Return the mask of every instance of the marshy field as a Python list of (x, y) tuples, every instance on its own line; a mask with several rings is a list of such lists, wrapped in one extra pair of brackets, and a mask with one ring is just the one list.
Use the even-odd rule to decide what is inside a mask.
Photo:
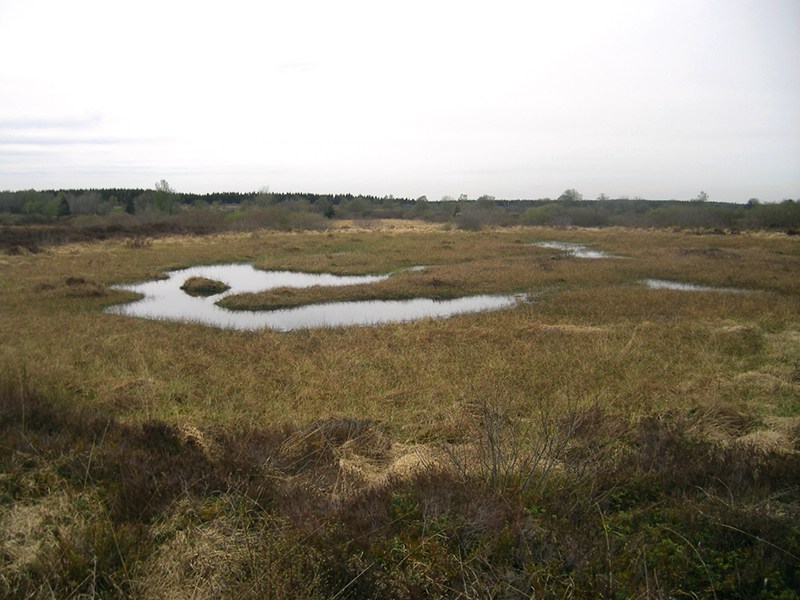
[[(435, 223), (376, 220), (305, 232), (256, 231), (81, 241), (0, 256), (0, 596), (7, 598), (796, 598), (800, 596), (800, 236), (782, 233), (652, 229), (515, 227), (466, 231)], [(140, 297), (125, 287), (189, 267), (234, 263), (271, 271), (357, 276), (389, 275), (376, 282), (229, 293), (213, 287), (226, 310), (253, 314), (329, 303), (429, 299), (445, 302), (477, 295), (513, 298), (499, 309), (368, 325), (243, 329), (119, 314), (119, 307)], [(216, 306), (201, 290), (192, 300)]]

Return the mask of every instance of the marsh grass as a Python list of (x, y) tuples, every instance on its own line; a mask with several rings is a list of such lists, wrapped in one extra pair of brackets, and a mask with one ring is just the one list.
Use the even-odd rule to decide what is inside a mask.
[(192, 296), (210, 296), (219, 294), (230, 289), (230, 286), (222, 282), (202, 277), (189, 277), (183, 284), (180, 289)]
[[(194, 427), (160, 421), (124, 423), (70, 407), (66, 399), (53, 399), (24, 381), (6, 379), (0, 396), (3, 478), (0, 482), (0, 591), (8, 598), (81, 596), (167, 598), (191, 594), (197, 597), (329, 597), (374, 598), (563, 595), (702, 595), (783, 597), (800, 582), (798, 518), (797, 453), (754, 452), (745, 445), (713, 442), (696, 430), (696, 414), (668, 410), (627, 420), (596, 405), (580, 408), (571, 421), (550, 422), (541, 432), (563, 441), (556, 461), (525, 462), (519, 472), (507, 462), (543, 446), (522, 441), (531, 430), (526, 419), (498, 410), (493, 403), (474, 407), (475, 429), (466, 435), (485, 451), (474, 464), (438, 462), (402, 478), (399, 473), (355, 485), (349, 464), (357, 457), (377, 465), (390, 463), (394, 444), (378, 424), (351, 418), (328, 418), (299, 426), (288, 422), (264, 427)], [(704, 414), (737, 434), (757, 426), (749, 415), (721, 407)], [(536, 485), (523, 485), (517, 473), (535, 475)]]
[(424, 272), (408, 271), (392, 275), (389, 279), (371, 284), (339, 286), (314, 286), (307, 288), (278, 288), (262, 292), (231, 295), (225, 297), (218, 304), (225, 308), (233, 310), (272, 310), (308, 304), (350, 301), (403, 300), (418, 298), (430, 298), (436, 300), (445, 300), (473, 294), (484, 293), (493, 287), (488, 280), (478, 280), (474, 277), (460, 278), (452, 273), (445, 277), (438, 275), (439, 268), (431, 267)]
[[(798, 516), (800, 414), (800, 243), (796, 237), (769, 235), (707, 235), (683, 232), (522, 228), (502, 231), (392, 230), (370, 227), (303, 233), (249, 232), (201, 237), (161, 237), (135, 248), (120, 240), (49, 247), (45, 252), (0, 256), (0, 393), (0, 521), (0, 591), (6, 597), (297, 597), (560, 597), (664, 597), (684, 594), (714, 597), (790, 597), (800, 582)], [(245, 261), (262, 268), (355, 274), (397, 272), (377, 294), (524, 293), (531, 300), (508, 310), (374, 327), (245, 332), (103, 314), (102, 309), (132, 297), (109, 286), (154, 278), (175, 267)], [(650, 277), (747, 290), (744, 294), (649, 290), (637, 282)], [(620, 257), (588, 261), (532, 245), (547, 240), (586, 244)], [(304, 291), (291, 301), (317, 301)], [(420, 264), (426, 271), (400, 271)]]
[[(133, 251), (115, 242), (61, 247), (48, 254), (6, 257), (3, 267), (4, 358), (10, 366), (25, 367), (36, 379), (77, 391), (84, 401), (129, 417), (189, 417), (222, 422), (270, 419), (290, 414), (304, 421), (337, 412), (380, 420), (409, 438), (434, 438), (443, 418), (462, 400), (501, 388), (509, 402), (528, 403), (530, 395), (546, 397), (567, 385), (590, 397), (598, 396), (626, 407), (637, 402), (660, 405), (679, 400), (700, 381), (732, 379), (747, 360), (765, 364), (758, 342), (766, 327), (778, 333), (791, 330), (798, 314), (797, 249), (792, 238), (700, 236), (659, 232), (518, 230), (510, 232), (378, 232), (362, 230), (304, 234), (249, 234), (154, 240), (152, 247)], [(177, 266), (246, 259), (261, 267), (314, 271), (377, 273), (426, 263), (429, 270), (400, 272), (379, 286), (360, 286), (363, 293), (381, 296), (487, 293), (525, 293), (532, 302), (495, 313), (380, 327), (301, 331), (285, 334), (267, 331), (248, 333), (221, 331), (198, 326), (98, 314), (100, 309), (132, 297), (107, 285), (154, 277)], [(647, 289), (636, 282), (647, 276), (678, 278), (696, 283), (742, 286), (749, 281), (750, 294), (695, 293)], [(533, 240), (554, 238), (589, 243), (625, 258), (587, 261), (529, 245)], [(685, 253), (682, 248), (703, 248), (705, 243), (737, 255), (734, 261), (722, 261), (717, 251)], [(306, 290), (290, 301), (311, 301)], [(718, 331), (740, 326), (749, 334)], [(635, 390), (652, 390), (637, 400)]]

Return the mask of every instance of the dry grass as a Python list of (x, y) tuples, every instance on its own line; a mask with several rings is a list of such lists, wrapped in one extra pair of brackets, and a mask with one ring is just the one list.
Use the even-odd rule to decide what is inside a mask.
[[(149, 248), (131, 250), (119, 241), (60, 247), (45, 254), (7, 257), (0, 267), (3, 282), (2, 359), (8, 370), (26, 370), (34, 380), (73, 390), (87, 404), (126, 418), (179, 418), (205, 422), (263, 422), (291, 416), (303, 421), (334, 414), (355, 414), (382, 421), (406, 438), (436, 438), (447, 414), (464, 401), (498, 393), (513, 406), (524, 406), (534, 398), (557, 398), (568, 393), (607, 402), (624, 410), (690, 404), (702, 398), (713, 380), (720, 389), (739, 374), (759, 368), (783, 369), (783, 380), (792, 377), (791, 343), (765, 353), (764, 336), (789, 336), (798, 329), (796, 316), (800, 311), (800, 244), (790, 237), (720, 236), (617, 230), (579, 231), (528, 229), (501, 232), (411, 231), (350, 231), (298, 234), (264, 233), (157, 239)], [(364, 293), (378, 297), (482, 293), (527, 293), (532, 302), (501, 312), (373, 328), (328, 329), (308, 331), (239, 333), (168, 322), (152, 322), (102, 314), (99, 309), (129, 297), (108, 288), (110, 284), (152, 278), (173, 267), (248, 259), (260, 267), (344, 273), (381, 273), (426, 263), (428, 271), (399, 273), (380, 286), (362, 286)], [(670, 278), (705, 284), (744, 287), (752, 294), (690, 293), (646, 289), (636, 282), (645, 277)], [(584, 260), (530, 245), (544, 239), (579, 241), (624, 257), (605, 260)], [(301, 291), (291, 301), (330, 298), (331, 292)]]
[[(785, 525), (797, 509), (797, 458), (800, 445), (800, 238), (775, 235), (715, 235), (686, 232), (525, 228), (474, 232), (401, 224), (360, 223), (330, 232), (285, 233), (263, 232), (160, 238), (139, 245), (110, 241), (53, 247), (45, 252), (0, 257), (0, 372), (14, 390), (29, 384), (57, 401), (55, 409), (38, 409), (33, 395), (3, 406), (0, 586), (15, 597), (52, 597), (102, 588), (107, 596), (194, 597), (290, 597), (292, 591), (325, 597), (344, 589), (353, 597), (459, 597), (486, 597), (517, 589), (568, 597), (573, 589), (611, 597), (615, 585), (635, 597), (683, 593), (681, 568), (697, 581), (709, 579), (686, 538), (719, 573), (746, 574), (744, 565), (798, 555), (797, 533)], [(280, 332), (238, 332), (104, 314), (101, 309), (131, 297), (109, 285), (153, 278), (175, 267), (246, 260), (262, 268), (360, 274), (398, 272), (382, 286), (336, 290), (382, 297), (523, 293), (531, 300), (509, 310), (393, 325)], [(653, 291), (637, 283), (647, 277), (745, 289), (741, 293)], [(619, 257), (587, 261), (533, 245), (548, 240), (582, 243)], [(333, 299), (331, 290), (306, 290), (256, 299), (267, 305)], [(53, 565), (70, 566), (66, 579), (52, 576)], [(705, 593), (731, 583), (717, 578)], [(757, 545), (752, 535), (781, 547)], [(538, 449), (558, 441), (536, 461)], [(400, 271), (420, 264), (426, 271)]]
[(221, 293), (228, 290), (230, 287), (222, 282), (201, 277), (189, 277), (180, 288), (188, 294), (194, 296), (209, 296)]

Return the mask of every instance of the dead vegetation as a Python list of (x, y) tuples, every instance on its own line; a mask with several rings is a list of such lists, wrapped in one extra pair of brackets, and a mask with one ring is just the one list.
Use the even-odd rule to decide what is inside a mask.
[[(467, 597), (550, 595), (666, 595), (701, 590), (713, 595), (778, 595), (800, 583), (799, 489), (800, 451), (752, 443), (758, 419), (723, 407), (683, 413), (673, 411), (628, 418), (595, 405), (581, 408), (565, 421), (536, 410), (531, 418), (511, 415), (486, 402), (472, 406), (464, 440), (441, 446), (406, 446), (392, 442), (380, 424), (346, 417), (327, 418), (299, 427), (289, 422), (265, 428), (235, 429), (151, 421), (129, 424), (76, 410), (21, 381), (6, 380), (2, 390), (0, 510), (0, 590), (7, 598), (87, 596), (156, 598), (193, 597), (350, 597), (354, 598)], [(708, 431), (717, 429), (727, 440), (713, 440)], [(771, 573), (767, 586), (756, 574)]]
[[(518, 229), (499, 232), (376, 230), (371, 222), (340, 231), (297, 233), (250, 232), (206, 237), (158, 237), (142, 248), (118, 240), (52, 247), (46, 252), (3, 257), (0, 341), (0, 596), (12, 598), (111, 597), (152, 598), (341, 598), (718, 597), (792, 598), (800, 584), (800, 441), (799, 246), (789, 236), (712, 236), (659, 231)], [(248, 260), (261, 267), (344, 273), (388, 272), (424, 264), (429, 270), (401, 272), (407, 290), (522, 292), (531, 300), (507, 311), (382, 327), (247, 333), (103, 315), (101, 309), (127, 297), (109, 284), (147, 279), (176, 267), (230, 260)], [(583, 243), (623, 257), (612, 261), (550, 260), (552, 251), (531, 244), (550, 239)], [(736, 295), (649, 290), (636, 283), (646, 276), (752, 290)]]

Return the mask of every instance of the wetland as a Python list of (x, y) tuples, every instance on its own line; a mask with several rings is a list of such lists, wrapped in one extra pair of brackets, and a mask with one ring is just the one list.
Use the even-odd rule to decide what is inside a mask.
[[(17, 250), (0, 256), (0, 597), (250, 598), (717, 597), (797, 598), (800, 573), (800, 236), (758, 231), (729, 235), (697, 230), (519, 227), (466, 231), (427, 223), (391, 221), (304, 232), (266, 230), (141, 238), (85, 239), (32, 252)], [(258, 318), (329, 305), (377, 302), (394, 307), (422, 298), (445, 307), (472, 298), (495, 298), (501, 308), (365, 326), (220, 328), (186, 316), (199, 308)], [(177, 312), (167, 318), (127, 318), (123, 313), (163, 295)], [(567, 250), (577, 247), (610, 255), (588, 260)], [(199, 276), (200, 296), (179, 288)]]
[[(116, 285), (115, 289), (141, 294), (142, 299), (106, 309), (111, 314), (196, 323), (222, 328), (245, 330), (268, 328), (280, 331), (306, 328), (351, 326), (401, 322), (427, 318), (440, 318), (466, 313), (511, 307), (521, 298), (511, 295), (478, 295), (441, 300), (426, 298), (348, 301), (315, 303), (289, 308), (229, 310), (218, 305), (226, 296), (245, 293), (256, 293), (277, 289), (283, 291), (295, 289), (368, 285), (387, 280), (391, 275), (371, 275), (353, 276), (282, 271), (261, 271), (243, 263), (194, 267), (170, 272), (162, 279), (134, 284)], [(187, 292), (187, 282), (199, 280), (201, 289), (212, 292), (199, 294)], [(421, 271), (412, 267), (410, 271)]]

